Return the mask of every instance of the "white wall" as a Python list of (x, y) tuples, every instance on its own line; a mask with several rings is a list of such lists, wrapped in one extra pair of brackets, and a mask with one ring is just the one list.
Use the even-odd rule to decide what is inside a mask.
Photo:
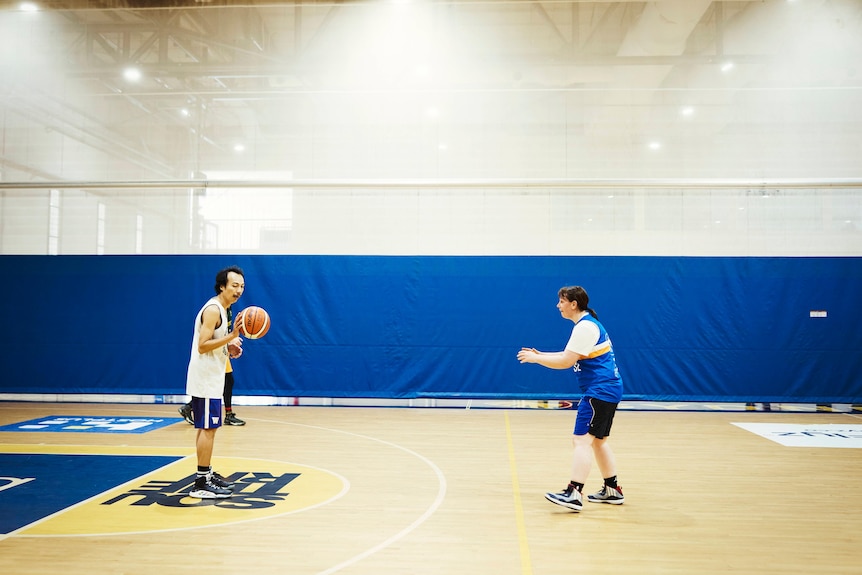
[[(370, 190), (366, 189), (293, 189), (290, 214), (275, 209), (269, 218), (242, 219), (243, 205), (254, 192), (246, 189), (235, 207), (236, 219), (209, 223), (219, 230), (218, 244), (189, 245), (188, 191), (140, 190), (98, 194), (66, 189), (61, 194), (60, 254), (97, 254), (98, 203), (106, 204), (104, 254), (137, 254), (136, 231), (137, 215), (143, 214), (143, 238), (140, 254), (213, 253), (428, 255), (589, 255), (862, 256), (862, 193), (857, 189), (570, 189), (414, 188)], [(4, 254), (47, 254), (48, 194), (42, 191), (1, 191), (0, 196), (0, 248)]]

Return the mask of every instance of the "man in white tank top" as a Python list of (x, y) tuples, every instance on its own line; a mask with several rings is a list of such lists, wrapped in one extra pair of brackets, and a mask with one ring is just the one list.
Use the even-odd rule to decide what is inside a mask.
[(195, 318), (194, 332), (187, 375), (186, 393), (192, 397), (192, 411), (196, 429), (197, 478), (189, 496), (203, 499), (226, 498), (232, 496), (232, 485), (218, 474), (212, 471), (211, 462), (216, 431), (223, 423), (223, 397), (226, 363), (228, 359), (228, 344), (238, 340), (240, 334), (236, 328), (228, 332), (228, 309), (240, 298), (244, 290), (244, 276), (241, 269), (234, 266), (220, 271), (216, 277), (215, 289), (216, 295), (205, 303)]

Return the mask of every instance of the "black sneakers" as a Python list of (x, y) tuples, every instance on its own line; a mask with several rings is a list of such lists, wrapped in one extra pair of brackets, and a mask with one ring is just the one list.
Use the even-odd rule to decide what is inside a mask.
[(192, 409), (190, 404), (185, 404), (179, 408), (178, 411), (180, 414), (189, 424), (194, 425), (194, 420), (192, 414)]
[(569, 490), (568, 488), (561, 493), (546, 493), (544, 498), (553, 503), (565, 507), (573, 511), (578, 512), (582, 509), (582, 494), (574, 489)]
[(224, 420), (224, 424), (234, 426), (243, 426), (247, 423), (245, 421), (238, 418), (232, 411), (226, 414)]
[[(185, 404), (178, 409), (179, 414), (190, 424), (194, 426), (193, 412), (190, 404)], [(232, 412), (228, 412), (225, 416), (224, 421), (224, 425), (239, 426), (247, 425), (245, 421), (240, 419)]]
[(233, 483), (229, 481), (218, 473), (213, 471), (211, 481), (214, 484), (222, 488), (233, 490)]
[(605, 503), (619, 505), (624, 503), (624, 498), (623, 493), (620, 487), (614, 488), (604, 485), (603, 485), (601, 490), (594, 494), (588, 495), (588, 501), (596, 503)]
[(198, 477), (195, 481), (194, 486), (188, 496), (200, 499), (213, 499), (228, 498), (234, 494), (230, 488), (219, 486), (214, 480), (214, 478)]
[[(583, 508), (583, 497), (581, 493), (571, 487), (567, 487), (564, 491), (557, 493), (546, 493), (545, 498), (552, 503), (565, 507), (573, 511), (578, 512)], [(605, 503), (619, 505), (624, 503), (624, 497), (621, 487), (612, 488), (604, 484), (602, 488), (599, 492), (588, 496), (588, 501), (596, 503)]]

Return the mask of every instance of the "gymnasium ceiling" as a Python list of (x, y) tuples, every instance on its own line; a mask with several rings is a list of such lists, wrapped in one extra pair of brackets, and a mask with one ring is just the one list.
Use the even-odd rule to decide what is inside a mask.
[[(272, 150), (314, 137), (334, 147), (357, 144), (356, 131), (383, 129), (405, 122), (376, 116), (387, 112), (357, 106), (348, 115), (338, 101), (370, 94), (385, 109), (393, 94), (433, 94), (453, 100), (473, 94), (505, 94), (507, 98), (562, 94), (575, 95), (591, 112), (578, 117), (578, 134), (629, 145), (640, 127), (681, 109), (680, 93), (695, 94), (701, 106), (711, 106), (714, 114), (705, 130), (711, 133), (757, 133), (759, 121), (729, 104), (748, 93), (773, 89), (778, 102), (813, 91), (842, 95), (820, 111), (825, 115), (797, 120), (840, 125), (856, 139), (861, 130), (859, 109), (850, 110), (847, 96), (858, 103), (862, 56), (862, 3), (853, 0), (661, 1), (497, 1), (493, 0), (366, 2), (299, 0), (291, 2), (244, 1), (42, 0), (36, 13), (22, 13), (20, 1), (2, 3), (0, 109), (6, 119), (0, 167), (15, 180), (101, 177), (98, 170), (90, 177), (86, 155), (76, 148), (76, 168), (57, 167), (46, 141), (40, 154), (33, 125), (93, 150), (92, 162), (104, 162), (100, 155), (119, 156), (138, 168), (138, 178), (188, 178), (206, 157), (209, 164), (231, 164), (237, 145)], [(556, 120), (537, 113), (518, 121), (517, 130), (528, 137), (540, 137)], [(477, 124), (475, 104), (448, 107), (445, 120), (451, 127)], [(295, 105), (298, 98), (332, 102), (332, 108), (309, 119), (309, 106)], [(34, 142), (26, 156), (16, 152), (10, 142), (23, 137)], [(267, 154), (259, 152), (256, 166), (275, 169)], [(298, 169), (296, 174), (311, 177), (329, 172)], [(124, 77), (129, 68), (138, 69), (139, 79)]]

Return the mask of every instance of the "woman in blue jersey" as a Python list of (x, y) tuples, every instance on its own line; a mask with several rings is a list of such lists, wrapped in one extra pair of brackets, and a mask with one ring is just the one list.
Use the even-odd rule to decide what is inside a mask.
[(563, 317), (575, 323), (565, 350), (558, 352), (541, 352), (533, 348), (522, 348), (516, 356), (521, 363), (536, 363), (552, 369), (573, 369), (583, 396), (578, 404), (573, 439), (574, 449), (570, 484), (561, 492), (545, 494), (546, 500), (577, 512), (582, 509), (582, 491), (594, 457), (604, 479), (602, 490), (588, 496), (588, 501), (621, 505), (624, 501), (623, 491), (617, 482), (615, 457), (607, 441), (617, 406), (622, 397), (623, 385), (608, 334), (589, 305), (588, 293), (581, 286), (567, 286), (559, 290), (557, 307)]

